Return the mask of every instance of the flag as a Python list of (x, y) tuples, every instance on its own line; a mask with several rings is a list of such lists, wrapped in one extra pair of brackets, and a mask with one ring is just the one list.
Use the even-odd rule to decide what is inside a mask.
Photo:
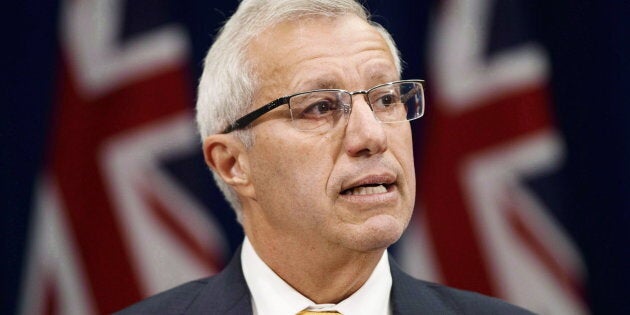
[(168, 6), (157, 2), (80, 0), (62, 1), (59, 23), (59, 60), (55, 103), (44, 168), (37, 180), (26, 267), (20, 305), (20, 314), (92, 314), (111, 313), (143, 298), (187, 281), (210, 275), (220, 270), (226, 260), (226, 242), (220, 228), (208, 209), (191, 196), (166, 167), (169, 162), (198, 152), (200, 147), (191, 112), (193, 100), (189, 59), (189, 42), (185, 29), (174, 20)]
[(580, 252), (551, 213), (550, 205), (530, 183), (535, 180), (553, 177), (562, 167), (565, 157), (565, 146), (552, 114), (547, 53), (533, 35), (531, 9), (522, 1), (447, 0), (439, 3), (430, 29), (427, 121), (417, 170), (418, 188), (415, 217), (401, 251), (406, 268), (419, 277), (501, 298), (539, 313), (548, 314), (584, 314), (588, 312), (582, 294), (586, 273)]
[[(497, 296), (544, 314), (586, 313), (586, 303), (594, 314), (628, 314), (628, 236), (630, 200), (630, 139), (627, 54), (627, 1), (416, 1), (366, 0), (371, 16), (391, 32), (405, 61), (403, 78), (427, 79), (426, 117), (413, 122), (418, 190), (414, 218), (403, 240), (391, 248), (389, 252), (415, 276)], [(7, 84), (0, 121), (0, 222), (3, 241), (0, 245), (0, 314), (75, 314), (106, 313), (135, 302), (150, 293), (216, 271), (242, 242), (242, 231), (206, 169), (190, 120), (194, 88), (205, 54), (222, 22), (237, 8), (238, 0), (66, 1), (10, 1), (4, 79)], [(174, 267), (176, 257), (186, 268)], [(583, 286), (588, 304), (581, 298)]]

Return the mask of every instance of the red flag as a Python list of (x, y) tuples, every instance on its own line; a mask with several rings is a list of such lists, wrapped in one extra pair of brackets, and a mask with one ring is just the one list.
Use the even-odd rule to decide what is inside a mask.
[[(442, 2), (431, 33), (429, 95), (426, 135), (418, 168), (419, 187), (416, 218), (404, 243), (404, 264), (416, 275), (457, 287), (499, 297), (537, 312), (548, 314), (583, 314), (587, 312), (580, 291), (584, 270), (579, 254), (540, 198), (524, 183), (525, 179), (555, 171), (563, 164), (563, 143), (551, 117), (547, 59), (544, 50), (524, 34), (526, 17), (522, 10), (510, 10), (509, 6), (498, 6), (499, 2), (453, 0)], [(506, 20), (509, 25), (495, 25)]]
[(186, 281), (209, 275), (221, 268), (224, 242), (211, 218), (161, 166), (164, 160), (184, 156), (200, 149), (190, 110), (192, 100), (187, 63), (187, 41), (184, 31), (175, 23), (148, 23), (146, 27), (128, 34), (123, 21), (142, 26), (142, 18), (126, 11), (125, 2), (89, 0), (64, 1), (60, 30), (61, 54), (58, 95), (46, 166), (38, 186), (34, 223), (30, 240), (28, 273), (22, 299), (21, 314), (87, 314), (110, 313), (141, 299)]

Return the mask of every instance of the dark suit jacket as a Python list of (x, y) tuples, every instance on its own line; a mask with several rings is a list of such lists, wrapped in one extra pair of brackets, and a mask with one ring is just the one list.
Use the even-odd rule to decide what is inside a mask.
[[(240, 249), (225, 269), (215, 276), (187, 283), (156, 295), (131, 306), (115, 314), (118, 315), (141, 314), (162, 314), (167, 315), (184, 314), (188, 315), (197, 314), (206, 314), (239, 315), (252, 314), (251, 296), (242, 272), (240, 254)], [(394, 261), (390, 259), (390, 266), (393, 281), (391, 295), (391, 301), (395, 315), (444, 314), (506, 314), (515, 315), (532, 313), (497, 299), (470, 292), (459, 290), (428, 282), (415, 279), (403, 272)]]

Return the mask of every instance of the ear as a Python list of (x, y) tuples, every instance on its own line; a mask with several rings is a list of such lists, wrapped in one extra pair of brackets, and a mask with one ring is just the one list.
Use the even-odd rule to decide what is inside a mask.
[(203, 151), (206, 164), (240, 195), (246, 197), (255, 198), (255, 190), (252, 184), (249, 172), (249, 165), (248, 154), (243, 143), (232, 135), (226, 134), (215, 134), (207, 137), (203, 143)]

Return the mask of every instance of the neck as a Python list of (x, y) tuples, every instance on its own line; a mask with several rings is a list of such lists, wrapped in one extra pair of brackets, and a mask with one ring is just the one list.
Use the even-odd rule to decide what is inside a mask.
[(381, 249), (368, 252), (359, 252), (341, 248), (337, 246), (326, 244), (305, 244), (298, 240), (290, 240), (286, 238), (260, 238), (254, 233), (247, 236), (259, 257), (282, 279), (303, 295), (318, 304), (331, 303), (336, 304), (345, 299), (361, 288), (370, 276), (381, 258), (385, 249)]

